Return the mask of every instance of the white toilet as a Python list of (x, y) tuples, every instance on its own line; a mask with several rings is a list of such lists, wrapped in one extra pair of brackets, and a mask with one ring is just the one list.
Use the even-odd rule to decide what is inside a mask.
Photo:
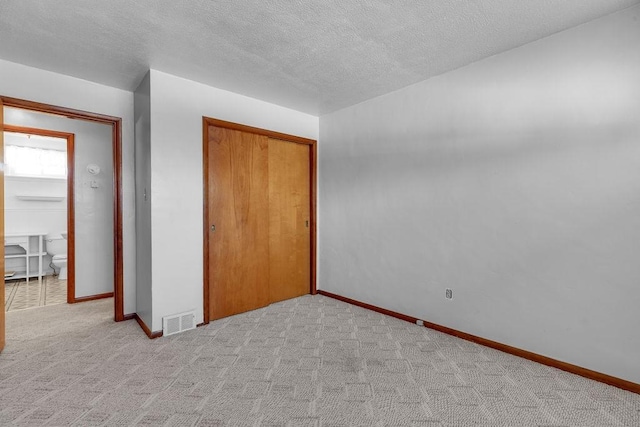
[(55, 269), (59, 271), (58, 278), (60, 280), (67, 280), (67, 239), (66, 241), (67, 232), (64, 233), (52, 233), (45, 236), (47, 253), (52, 256), (52, 264)]

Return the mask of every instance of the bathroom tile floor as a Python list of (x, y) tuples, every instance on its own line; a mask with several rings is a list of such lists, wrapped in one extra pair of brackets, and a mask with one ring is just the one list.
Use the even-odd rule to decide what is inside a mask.
[(66, 303), (67, 297), (67, 280), (58, 280), (57, 276), (45, 276), (41, 281), (34, 279), (30, 279), (28, 283), (24, 280), (16, 281), (7, 281), (5, 284), (5, 312)]

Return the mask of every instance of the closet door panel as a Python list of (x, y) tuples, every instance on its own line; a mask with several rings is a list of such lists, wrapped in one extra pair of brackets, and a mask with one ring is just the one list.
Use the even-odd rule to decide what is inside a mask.
[(269, 263), (270, 269), (269, 286), (271, 303), (309, 294), (310, 289), (310, 146), (270, 138), (269, 143)]
[(268, 137), (259, 135), (211, 126), (209, 130), (208, 181), (208, 208), (210, 221), (209, 237), (210, 319), (217, 319), (269, 305), (269, 208)]

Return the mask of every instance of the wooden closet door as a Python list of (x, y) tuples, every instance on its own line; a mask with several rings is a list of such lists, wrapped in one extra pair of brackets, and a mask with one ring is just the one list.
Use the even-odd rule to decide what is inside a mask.
[(310, 146), (269, 138), (269, 262), (270, 274), (269, 279), (270, 301), (276, 302), (304, 295), (310, 292), (310, 172)]
[(211, 320), (259, 308), (269, 304), (269, 210), (268, 137), (240, 131), (210, 126), (208, 146), (208, 193), (209, 241), (208, 261), (209, 265), (210, 313)]

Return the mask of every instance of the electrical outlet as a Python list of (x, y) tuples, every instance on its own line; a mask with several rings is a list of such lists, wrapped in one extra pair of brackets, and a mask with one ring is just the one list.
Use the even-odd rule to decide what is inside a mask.
[(446, 288), (445, 293), (446, 300), (447, 299), (453, 299), (452, 290), (453, 289)]

